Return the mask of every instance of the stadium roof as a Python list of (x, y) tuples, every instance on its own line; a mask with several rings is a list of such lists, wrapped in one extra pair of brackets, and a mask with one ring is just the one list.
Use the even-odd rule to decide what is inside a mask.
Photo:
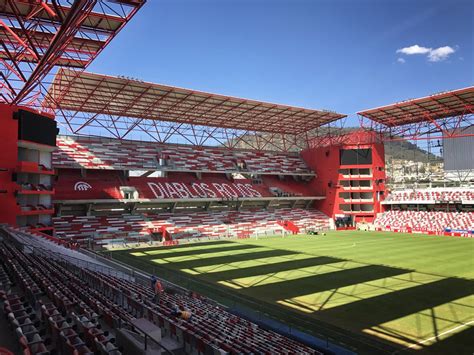
[(6, 68), (0, 79), (0, 102), (31, 105), (42, 92), (35, 87), (42, 84), (48, 74), (57, 66), (64, 66), (84, 69), (93, 61), (144, 4), (147, 0), (106, 0), (84, 1), (56, 0), (0, 0), (0, 60)]
[[(58, 19), (67, 17), (73, 9), (73, 5), (69, 2), (60, 0), (59, 2), (53, 3), (48, 1), (10, 0), (0, 0), (0, 11), (5, 16), (19, 17), (30, 20), (35, 18), (49, 23), (53, 17)], [(128, 20), (122, 17), (112, 6), (107, 5), (108, 1), (132, 7), (139, 7), (143, 5), (146, 0), (101, 0), (95, 11), (85, 14), (86, 16), (81, 25), (84, 29), (110, 31), (118, 31)]]
[(420, 98), (408, 100), (364, 111), (358, 112), (358, 114), (379, 123), (392, 127), (421, 122), (432, 122), (437, 120), (461, 115), (474, 113), (474, 87), (468, 87), (466, 88), (440, 93)]
[(159, 84), (150, 83), (122, 77), (116, 77), (76, 71), (69, 69), (62, 68), (56, 75), (52, 84), (49, 89), (46, 105), (63, 110), (103, 114), (121, 117), (128, 117), (224, 128), (254, 131), (271, 132), (294, 134), (302, 133), (347, 116), (329, 111), (308, 109), (209, 93)]
[[(73, 67), (84, 68), (91, 59), (91, 58), (96, 56), (100, 50), (104, 47), (105, 41), (76, 37), (76, 38), (71, 39), (65, 54), (58, 58), (55, 64), (62, 66), (69, 66)], [(29, 37), (36, 45), (37, 51), (41, 53), (48, 49), (55, 33), (50, 33), (34, 30), (29, 31)], [(10, 28), (11, 32), (4, 31), (0, 32), (0, 41), (13, 46), (17, 42), (16, 37), (21, 38), (23, 33), (21, 29), (14, 28)], [(33, 51), (24, 53), (21, 61), (35, 63), (41, 58), (41, 55), (37, 56), (36, 56)], [(4, 50), (0, 50), (0, 58), (5, 59), (9, 59), (9, 54)], [(76, 56), (70, 54), (73, 51), (77, 52)]]

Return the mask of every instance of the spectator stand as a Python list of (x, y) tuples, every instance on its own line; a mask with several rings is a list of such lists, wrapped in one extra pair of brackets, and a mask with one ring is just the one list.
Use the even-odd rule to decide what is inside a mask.
[[(228, 352), (246, 352), (250, 350), (265, 352), (281, 351), (287, 353), (319, 353), (318, 351), (233, 315), (221, 307), (214, 305), (204, 298), (178, 292), (165, 291), (158, 305), (150, 303), (153, 294), (148, 281), (146, 285), (82, 268), (63, 260), (56, 261), (39, 253), (21, 251), (8, 242), (0, 244), (0, 251), (3, 256), (2, 261), (15, 273), (19, 266), (23, 273), (31, 279), (24, 284), (33, 296), (45, 292), (54, 305), (48, 302), (44, 312), (58, 308), (75, 319), (74, 312), (79, 311), (89, 314), (102, 315), (100, 322), (93, 321), (91, 326), (81, 323), (82, 329), (87, 329), (80, 338), (75, 332), (70, 331), (72, 339), (57, 333), (64, 341), (63, 346), (87, 352), (85, 347), (102, 347), (105, 343), (95, 340), (102, 332), (97, 324), (105, 322), (116, 337), (121, 347), (133, 347), (132, 343), (123, 341), (122, 337), (131, 332), (137, 335), (132, 324), (135, 320), (144, 317), (160, 327), (161, 333), (177, 342), (189, 352), (195, 351), (216, 353), (217, 350)], [(186, 322), (178, 322), (167, 315), (170, 311), (168, 304), (179, 304), (192, 311), (194, 317)], [(106, 337), (103, 341), (107, 342), (107, 349), (113, 348), (115, 343)], [(227, 337), (236, 332), (245, 332), (246, 337)], [(49, 346), (42, 337), (44, 349), (49, 350)], [(9, 263), (17, 264), (17, 269), (11, 268)], [(121, 354), (115, 346), (114, 354)], [(217, 318), (209, 317), (217, 312)], [(25, 349), (32, 345), (24, 345)], [(81, 310), (76, 309), (79, 304)]]

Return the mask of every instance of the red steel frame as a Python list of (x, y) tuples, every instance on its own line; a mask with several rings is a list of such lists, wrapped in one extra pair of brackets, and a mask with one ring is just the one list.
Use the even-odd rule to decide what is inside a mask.
[(83, 70), (93, 61), (143, 5), (145, 0), (0, 0), (0, 7), (0, 69), (0, 103), (19, 104), (40, 108), (46, 91), (47, 79), (56, 66), (74, 67)]
[(315, 110), (251, 100), (150, 83), (132, 79), (76, 71), (69, 69), (61, 69), (56, 75), (46, 97), (45, 107), (57, 108), (57, 118), (72, 134), (100, 135), (104, 132), (117, 139), (143, 139), (166, 143), (185, 143), (197, 146), (210, 145), (219, 145), (229, 148), (248, 148), (256, 150), (268, 150), (291, 151), (307, 148), (308, 137), (319, 134), (322, 129), (325, 133), (332, 131), (321, 127), (339, 123), (346, 116), (335, 112), (324, 110)]
[[(118, 78), (63, 69), (56, 76), (46, 101), (46, 105), (56, 106), (60, 112), (58, 116), (72, 134), (98, 135), (104, 131), (118, 139), (143, 137), (163, 143), (186, 143), (197, 146), (218, 144), (229, 148), (248, 148), (258, 150), (301, 150), (309, 147), (347, 144), (343, 124), (339, 127), (331, 126), (343, 122), (344, 115), (328, 111), (310, 110), (212, 94), (144, 82), (132, 79)], [(468, 136), (463, 130), (473, 124), (474, 102), (474, 87), (470, 87), (402, 102), (358, 113), (361, 128), (366, 131), (376, 132), (370, 144), (393, 140), (427, 140)]]
[(388, 141), (401, 140), (426, 140), (472, 136), (472, 134), (463, 133), (464, 129), (474, 124), (474, 87), (445, 92), (425, 97), (401, 102), (369, 110), (358, 112), (360, 127), (366, 130), (378, 132), (381, 138)]
[[(260, 151), (264, 150), (281, 151), (297, 151), (307, 148), (312, 137), (316, 137), (323, 129), (337, 124), (337, 122), (332, 122), (312, 131), (299, 134), (286, 134), (274, 132), (263, 132), (256, 130), (246, 130), (221, 127), (210, 127), (183, 123), (169, 122), (139, 118), (120, 117), (112, 115), (63, 110), (59, 109), (56, 115), (58, 122), (64, 125), (68, 132), (76, 135), (103, 136), (104, 132), (111, 137), (118, 139), (131, 139), (148, 140), (163, 143), (182, 143), (197, 146), (206, 146), (219, 145), (229, 149), (246, 148)], [(335, 135), (330, 138), (335, 139)]]
[[(441, 156), (444, 140), (474, 136), (468, 128), (474, 124), (474, 87), (467, 88), (444, 92), (421, 98), (412, 99), (373, 109), (358, 112), (360, 125), (363, 130), (373, 132), (379, 141), (409, 141), (421, 146), (429, 153), (433, 153), (432, 148)], [(456, 172), (465, 179), (472, 175), (472, 169), (458, 171)], [(423, 177), (431, 180), (431, 175)]]

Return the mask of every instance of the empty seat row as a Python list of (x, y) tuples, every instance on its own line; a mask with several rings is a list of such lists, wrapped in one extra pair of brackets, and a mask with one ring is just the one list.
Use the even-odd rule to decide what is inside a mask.
[(263, 172), (279, 174), (312, 173), (300, 156), (296, 153), (271, 152), (267, 151), (238, 150), (232, 151), (224, 148), (204, 147), (198, 147), (182, 145), (134, 141), (128, 141), (105, 138), (58, 136), (57, 141), (58, 150), (53, 153), (53, 165), (59, 168), (64, 167), (94, 169), (105, 169), (118, 170), (129, 169), (158, 170), (162, 169), (182, 171), (224, 171), (236, 170), (255, 172)]
[[(86, 289), (82, 290), (74, 289), (72, 279), (76, 282), (82, 282), (54, 261), (47, 258), (21, 252), (11, 245), (0, 243), (0, 252), (3, 262), (10, 271), (16, 281), (25, 279), (27, 282), (21, 284), (20, 290), (25, 296), (7, 291), (1, 296), (4, 300), (4, 311), (10, 321), (11, 327), (15, 332), (23, 354), (48, 354), (52, 353), (77, 355), (82, 354), (121, 355), (121, 351), (115, 343), (115, 338), (111, 332), (103, 330), (99, 319), (103, 316), (93, 310), (97, 309), (101, 311), (106, 309), (100, 299), (91, 298)], [(26, 292), (32, 288), (39, 291), (32, 296), (30, 292)]]
[(318, 210), (294, 209), (284, 208), (273, 210), (253, 210), (209, 212), (197, 212), (184, 214), (162, 213), (158, 214), (154, 213), (126, 214), (107, 216), (68, 216), (54, 217), (53, 222), (56, 229), (56, 235), (65, 240), (72, 240), (87, 245), (90, 239), (96, 242), (105, 243), (109, 240), (121, 239), (132, 242), (148, 241), (152, 232), (160, 233), (164, 230), (174, 239), (197, 237), (237, 237), (267, 234), (280, 234), (285, 232), (285, 228), (281, 225), (280, 221), (291, 221), (303, 232), (308, 228), (329, 229), (329, 218)]
[[(314, 349), (279, 334), (260, 327), (229, 312), (203, 297), (183, 291), (166, 287), (158, 302), (153, 301), (153, 291), (149, 284), (144, 284), (86, 269), (65, 260), (52, 260), (44, 254), (25, 253), (11, 244), (4, 242), (0, 244), (1, 263), (21, 278), (29, 279), (26, 285), (36, 285), (41, 297), (34, 296), (7, 304), (7, 314), (12, 313), (19, 326), (25, 326), (24, 350), (24, 354), (47, 354), (54, 349), (65, 354), (90, 354), (94, 353), (120, 355), (123, 349), (116, 346), (113, 335), (118, 329), (127, 329), (135, 333), (133, 322), (138, 318), (146, 318), (161, 328), (162, 336), (169, 337), (181, 346), (185, 353), (201, 354), (244, 353), (262, 353), (303, 354), (318, 353)], [(173, 313), (175, 306), (191, 312), (192, 317), (185, 321), (176, 317)], [(39, 325), (46, 329), (46, 333), (34, 330)], [(40, 307), (38, 311), (33, 310), (34, 303)], [(15, 297), (5, 293), (4, 297)], [(32, 306), (25, 304), (26, 299)], [(34, 324), (37, 319), (41, 324)], [(104, 327), (110, 330), (104, 332)]]
[(417, 202), (440, 201), (474, 201), (474, 189), (470, 188), (434, 188), (432, 189), (425, 189), (393, 191), (387, 196), (387, 201), (400, 202), (409, 202), (413, 201)]
[(377, 217), (374, 224), (382, 228), (389, 229), (409, 229), (430, 232), (442, 232), (448, 229), (452, 230), (473, 231), (474, 229), (474, 212), (452, 212), (430, 211), (403, 211), (391, 210)]

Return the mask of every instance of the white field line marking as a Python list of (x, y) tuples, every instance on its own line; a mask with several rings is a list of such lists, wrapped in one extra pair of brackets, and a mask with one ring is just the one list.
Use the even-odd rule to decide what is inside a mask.
[(464, 327), (469, 326), (469, 325), (474, 323), (474, 320), (468, 322), (455, 327), (443, 332), (438, 334), (434, 336), (413, 344), (409, 346), (395, 352), (391, 354), (395, 354), (398, 353), (401, 351), (412, 348), (430, 341), (439, 337), (443, 335), (448, 334), (457, 330)]

